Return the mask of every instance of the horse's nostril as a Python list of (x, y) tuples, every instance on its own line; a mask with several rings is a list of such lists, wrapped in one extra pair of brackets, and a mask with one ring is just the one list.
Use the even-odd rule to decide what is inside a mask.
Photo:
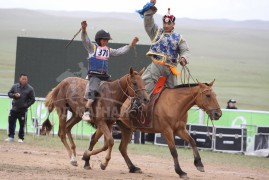
[(215, 111), (214, 116), (220, 118), (221, 117), (221, 113), (217, 112), (216, 113)]
[(144, 98), (144, 103), (149, 103), (149, 99), (148, 98)]

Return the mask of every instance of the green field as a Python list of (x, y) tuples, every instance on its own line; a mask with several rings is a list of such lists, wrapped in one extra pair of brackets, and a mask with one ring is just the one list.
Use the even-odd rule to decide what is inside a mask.
[[(241, 109), (260, 110), (269, 111), (269, 62), (269, 53), (268, 49), (269, 45), (269, 22), (265, 21), (244, 21), (240, 22), (224, 20), (205, 20), (177, 19), (176, 26), (176, 30), (180, 32), (187, 41), (190, 47), (192, 54), (191, 60), (189, 66), (192, 76), (202, 82), (209, 82), (216, 78), (214, 88), (218, 99), (222, 108), (225, 108), (228, 99), (233, 98), (238, 101), (237, 106)], [(134, 36), (140, 37), (140, 44), (149, 44), (149, 39), (144, 31), (143, 22), (137, 14), (105, 13), (75, 12), (71, 13), (63, 12), (43, 12), (15, 9), (0, 9), (0, 37), (1, 41), (0, 46), (0, 93), (6, 93), (14, 82), (16, 51), (16, 40), (17, 36), (64, 39), (71, 39), (80, 27), (80, 22), (87, 19), (89, 26), (89, 36), (93, 37), (95, 32), (101, 28), (108, 29), (112, 35), (114, 43), (129, 43)], [(159, 26), (161, 17), (157, 16)], [(75, 40), (79, 40), (78, 36)]]

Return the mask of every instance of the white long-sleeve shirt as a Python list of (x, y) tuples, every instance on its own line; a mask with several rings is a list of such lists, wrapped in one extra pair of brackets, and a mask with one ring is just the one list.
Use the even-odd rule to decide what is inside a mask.
[[(83, 44), (89, 55), (89, 57), (92, 57), (94, 53), (94, 47), (95, 45), (91, 42), (89, 36), (88, 38), (87, 32), (82, 32), (81, 35), (81, 39)], [(110, 48), (110, 55), (113, 56), (120, 56), (125, 54), (130, 51), (130, 45), (126, 45), (117, 49)]]

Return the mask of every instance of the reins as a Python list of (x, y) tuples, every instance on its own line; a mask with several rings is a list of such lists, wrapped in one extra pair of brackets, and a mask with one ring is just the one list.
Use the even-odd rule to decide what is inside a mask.
[[(207, 132), (210, 140), (212, 141), (212, 139), (210, 135), (208, 124), (209, 117), (208, 115), (207, 122)], [(212, 131), (216, 128), (215, 127), (213, 121), (210, 119), (213, 126), (212, 129), (213, 127)], [(212, 133), (213, 133), (214, 132), (212, 132)]]
[[(134, 90), (130, 85), (128, 81), (128, 77), (131, 75), (127, 75), (126, 82), (127, 86), (126, 90), (123, 90), (123, 89), (120, 83), (121, 79), (122, 78), (118, 79), (118, 84), (121, 90), (126, 97), (127, 95), (127, 98), (132, 99), (130, 98), (138, 97), (137, 94), (138, 91), (144, 91), (142, 90), (146, 91), (146, 89), (144, 88), (142, 88)], [(134, 93), (134, 96), (133, 97), (129, 96), (126, 92), (128, 90), (128, 86)]]
[[(128, 81), (128, 77), (130, 77), (130, 75), (128, 75), (126, 79), (126, 82), (127, 86), (125, 90), (123, 89), (120, 82), (121, 81), (121, 77), (118, 81), (118, 84), (121, 90), (126, 97), (132, 102), (133, 101), (131, 100), (136, 98), (140, 100), (140, 97), (139, 97), (137, 92), (142, 91), (146, 91), (146, 89), (145, 88), (135, 89), (132, 88)], [(134, 96), (132, 97), (128, 94), (127, 93), (128, 88), (129, 88), (134, 92)], [(140, 109), (141, 109), (141, 107), (143, 108), (142, 104), (137, 108)], [(128, 105), (131, 106), (131, 105), (132, 104)], [(142, 123), (144, 123), (143, 121)]]
[(131, 98), (130, 97), (125, 91), (127, 91), (127, 87), (126, 90), (122, 90), (124, 89), (122, 88), (120, 82), (121, 78), (119, 79), (118, 80), (118, 84), (121, 90), (126, 97), (127, 95), (127, 98)]
[[(186, 84), (185, 83), (186, 78), (188, 81), (188, 85), (189, 83), (189, 81), (191, 77), (193, 81), (196, 82), (190, 72), (189, 67), (188, 69), (187, 65), (183, 66), (182, 65), (181, 73), (182, 75), (181, 76), (181, 80), (182, 84)], [(186, 73), (187, 71), (188, 73), (189, 74)], [(182, 79), (183, 78), (184, 76), (184, 79)]]
[[(197, 81), (195, 81), (193, 77), (190, 72), (189, 68), (185, 65), (186, 66), (182, 66), (181, 73), (182, 74), (181, 79), (182, 84), (185, 84), (186, 78), (187, 80), (188, 85), (189, 83), (189, 88), (191, 89), (190, 84), (189, 82), (190, 78), (195, 82), (199, 82)], [(194, 97), (194, 93), (193, 92), (191, 93), (193, 97), (194, 101), (200, 93), (202, 101), (202, 108), (199, 108), (206, 112), (207, 113), (209, 111), (214, 110), (216, 109), (210, 109), (206, 111), (205, 111), (205, 107), (203, 98), (202, 94), (207, 91), (211, 91), (211, 88), (208, 88), (204, 90), (199, 92), (196, 97)], [(207, 132), (209, 136), (209, 138), (212, 142), (212, 137), (211, 139), (208, 123), (209, 117), (208, 115), (207, 122)], [(210, 118), (210, 120), (212, 124), (214, 130), (215, 127), (213, 122)]]

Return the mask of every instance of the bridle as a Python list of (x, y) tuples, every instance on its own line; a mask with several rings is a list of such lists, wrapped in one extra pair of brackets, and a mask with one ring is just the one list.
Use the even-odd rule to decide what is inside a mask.
[[(203, 107), (199, 107), (208, 114), (209, 114), (210, 111), (212, 111), (220, 109), (219, 105), (216, 105), (219, 107), (214, 109), (213, 108), (211, 109), (207, 109), (207, 111), (205, 105), (203, 95), (204, 94), (209, 91), (212, 92), (212, 91), (211, 87), (207, 87), (209, 88), (206, 88), (202, 91), (201, 89), (198, 95), (197, 95), (195, 99), (196, 99), (199, 94), (201, 96), (202, 106)], [(210, 133), (208, 124), (209, 120), (209, 116), (208, 115), (207, 122), (207, 130), (209, 139), (212, 141), (212, 139), (209, 135)], [(214, 130), (215, 126), (211, 118), (210, 120), (212, 124)]]
[[(201, 109), (207, 113), (207, 115), (209, 111), (216, 110), (220, 109), (219, 105), (216, 105), (219, 107), (215, 109), (208, 109), (207, 111), (205, 105), (203, 95), (204, 94), (209, 91), (212, 91), (211, 87), (209, 87), (205, 88), (202, 92), (200, 89), (200, 93), (195, 97), (193, 96), (194, 101), (197, 97), (199, 95), (201, 96), (202, 104), (200, 108)], [(187, 79), (189, 85), (189, 80), (191, 77), (194, 82), (194, 79), (190, 72), (189, 68), (188, 68), (186, 64), (184, 67), (183, 65), (181, 72), (184, 78), (183, 80), (181, 77), (181, 81), (184, 85), (185, 83), (185, 79)], [(188, 73), (185, 72), (187, 71)], [(194, 94), (193, 92), (192, 94)]]
[[(202, 103), (201, 107), (198, 107), (207, 113), (207, 114), (211, 114), (208, 112), (212, 111), (221, 109), (220, 108), (218, 104), (217, 107), (219, 107), (215, 109), (211, 108), (213, 109), (208, 109), (206, 110), (205, 104), (204, 100), (203, 95), (204, 94), (209, 91), (212, 91), (211, 87), (208, 87), (203, 90), (203, 92), (200, 88), (200, 92), (196, 95), (196, 97), (193, 96), (194, 93), (192, 93), (192, 94), (194, 101), (196, 100), (199, 95), (200, 95)], [(184, 67), (183, 65), (181, 72), (183, 76), (182, 75), (181, 77), (181, 81), (184, 85), (185, 83), (186, 78), (187, 80), (189, 85), (189, 81), (191, 77), (193, 81), (195, 81), (193, 77), (190, 72), (190, 71), (186, 64)], [(209, 117), (208, 115), (207, 122), (207, 130), (209, 134), (208, 122), (209, 118)], [(215, 128), (213, 121), (210, 119), (214, 129), (214, 126)], [(210, 136), (208, 137), (212, 140)], [(184, 79), (182, 79), (182, 77), (184, 77)], [(186, 73), (187, 72), (189, 73)]]
[(219, 107), (214, 109), (213, 108), (211, 109), (207, 109), (207, 111), (205, 105), (203, 95), (204, 94), (209, 91), (212, 92), (212, 89), (209, 87), (207, 88), (202, 91), (201, 90), (197, 96), (200, 94), (202, 102), (202, 106), (201, 109), (207, 113), (210, 111), (216, 110), (220, 109), (219, 105), (214, 104)]
[[(121, 85), (120, 80), (121, 82), (122, 76), (119, 80), (118, 78), (118, 84), (121, 90), (125, 96), (128, 96), (126, 97), (130, 99), (132, 98), (136, 98), (140, 99), (138, 95), (138, 92), (141, 91), (146, 91), (146, 90), (145, 88), (135, 89), (132, 88), (128, 81), (128, 77), (130, 77), (130, 76), (128, 73), (126, 80), (127, 88), (124, 90)], [(134, 96), (132, 97), (128, 94), (127, 93), (128, 88), (129, 88), (134, 92)]]

